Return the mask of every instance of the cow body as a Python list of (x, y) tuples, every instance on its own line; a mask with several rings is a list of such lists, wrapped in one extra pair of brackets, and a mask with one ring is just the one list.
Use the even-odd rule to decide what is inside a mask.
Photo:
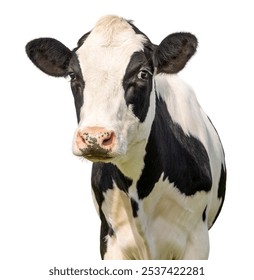
[(176, 75), (195, 52), (197, 45), (196, 37), (188, 33), (177, 33), (167, 36), (158, 47), (151, 43), (149, 39), (130, 22), (115, 16), (107, 16), (98, 21), (94, 29), (86, 34), (79, 40), (77, 48), (72, 51), (54, 39), (43, 38), (32, 41), (27, 45), (27, 52), (30, 58), (42, 71), (54, 76), (70, 76), (79, 126), (74, 134), (73, 151), (75, 155), (84, 157), (94, 162), (92, 170), (92, 187), (95, 205), (101, 220), (101, 255), (103, 259), (208, 259), (209, 243), (208, 231), (215, 221), (221, 209), (224, 200), (226, 177), (226, 170), (223, 149), (218, 135), (212, 124), (200, 106), (192, 89)]

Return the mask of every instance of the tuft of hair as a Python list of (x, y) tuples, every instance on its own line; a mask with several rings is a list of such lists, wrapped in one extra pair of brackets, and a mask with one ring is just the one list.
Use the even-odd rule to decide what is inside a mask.
[(127, 20), (122, 17), (117, 16), (113, 15), (106, 15), (108, 16), (104, 16), (98, 20), (93, 29), (92, 32), (103, 35), (102, 38), (103, 36), (104, 41), (103, 46), (107, 47), (113, 44), (119, 39), (119, 41), (124, 41), (127, 37), (121, 34), (125, 34), (129, 32), (134, 33), (132, 27)]

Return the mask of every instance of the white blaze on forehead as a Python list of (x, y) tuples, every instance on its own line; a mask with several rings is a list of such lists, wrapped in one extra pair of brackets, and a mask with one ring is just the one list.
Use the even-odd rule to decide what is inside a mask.
[(136, 33), (128, 22), (122, 18), (115, 16), (106, 16), (99, 20), (81, 47), (77, 51), (78, 58), (81, 66), (83, 76), (86, 83), (102, 82), (103, 84), (107, 81), (111, 79), (119, 83), (122, 79), (131, 56), (135, 51), (139, 51), (143, 49), (143, 45), (146, 39), (143, 35)]
[(122, 18), (115, 16), (106, 16), (99, 20), (81, 47), (77, 50), (77, 54), (81, 68), (82, 74), (85, 82), (84, 97), (84, 104), (81, 113), (81, 119), (80, 126), (86, 126), (97, 125), (111, 127), (113, 123), (119, 116), (124, 114), (123, 110), (125, 105), (124, 94), (122, 83), (125, 72), (131, 57), (134, 52), (142, 50), (146, 39), (143, 35), (136, 33), (128, 22)]

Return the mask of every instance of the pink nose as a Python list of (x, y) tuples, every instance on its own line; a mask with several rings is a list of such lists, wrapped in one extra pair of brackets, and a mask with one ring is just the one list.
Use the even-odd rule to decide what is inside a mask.
[(82, 130), (81, 130), (77, 133), (76, 142), (78, 148), (82, 151), (84, 155), (91, 156), (101, 156), (111, 152), (115, 144), (116, 138), (114, 131), (105, 129), (106, 128), (100, 127), (87, 127)]

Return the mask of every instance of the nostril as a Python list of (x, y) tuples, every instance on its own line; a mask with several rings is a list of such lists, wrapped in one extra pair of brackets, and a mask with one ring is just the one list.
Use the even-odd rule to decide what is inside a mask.
[(103, 146), (107, 146), (112, 145), (114, 137), (114, 133), (112, 132), (106, 132), (104, 135), (102, 143)]

